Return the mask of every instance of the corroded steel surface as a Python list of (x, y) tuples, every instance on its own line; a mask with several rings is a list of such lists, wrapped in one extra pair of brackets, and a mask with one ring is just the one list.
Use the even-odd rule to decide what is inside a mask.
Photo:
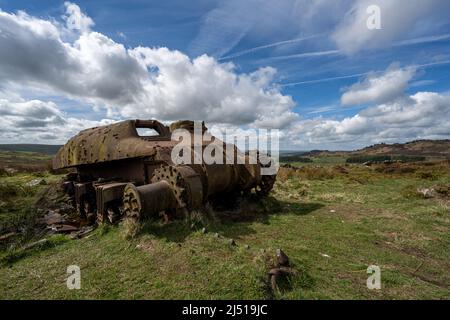
[[(76, 179), (67, 182), (74, 191), (74, 200), (81, 216), (91, 220), (95, 217), (99, 223), (106, 221), (114, 222), (125, 216), (140, 219), (156, 216), (177, 216), (179, 212), (194, 210), (202, 207), (218, 195), (228, 195), (246, 194), (253, 189), (261, 196), (265, 196), (272, 188), (276, 176), (261, 176), (261, 168), (265, 166), (258, 161), (253, 162), (249, 161), (251, 156), (243, 154), (233, 145), (228, 145), (220, 140), (209, 135), (203, 136), (207, 129), (202, 122), (200, 135), (194, 135), (194, 122), (186, 120), (173, 123), (168, 127), (155, 120), (128, 120), (108, 125), (84, 130), (67, 142), (58, 152), (53, 161), (54, 169), (76, 167)], [(233, 151), (233, 163), (221, 164), (208, 164), (203, 161), (195, 164), (178, 164), (172, 158), (172, 152), (179, 142), (171, 139), (171, 132), (177, 129), (186, 129), (190, 138), (188, 159), (192, 160), (208, 148), (213, 141), (222, 147), (224, 160), (226, 159), (226, 147)], [(139, 136), (137, 128), (154, 129), (158, 134), (151, 136)]]
[[(57, 169), (89, 164), (93, 164), (116, 160), (125, 159), (155, 155), (159, 148), (172, 148), (176, 143), (170, 140), (170, 133), (169, 128), (156, 121), (150, 120), (146, 121), (138, 120), (128, 120), (109, 125), (91, 128), (82, 131), (77, 135), (70, 139), (57, 153), (53, 161), (53, 167)], [(143, 137), (139, 136), (135, 127), (153, 128), (160, 134), (159, 136)]]

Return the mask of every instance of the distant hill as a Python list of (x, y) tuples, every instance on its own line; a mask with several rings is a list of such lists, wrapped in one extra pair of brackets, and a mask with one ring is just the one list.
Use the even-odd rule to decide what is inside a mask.
[[(280, 157), (300, 157), (337, 156), (377, 155), (414, 155), (432, 157), (450, 157), (450, 139), (446, 140), (417, 140), (405, 143), (385, 144), (386, 143), (377, 144), (353, 151), (341, 151), (313, 150), (308, 152), (304, 151), (292, 151), (288, 150), (280, 151)], [(0, 144), (0, 151), (24, 151), (41, 153), (50, 155), (54, 155), (62, 145), (28, 144)]]
[(368, 155), (385, 155), (389, 154), (408, 155), (436, 156), (441, 156), (446, 157), (450, 156), (450, 140), (417, 140), (401, 144), (398, 143), (394, 144), (378, 144), (364, 148), (360, 150), (355, 151), (355, 153), (360, 153)]
[(432, 157), (450, 157), (450, 139), (445, 140), (415, 140), (410, 142), (390, 144), (383, 143), (377, 144), (353, 151), (339, 151), (313, 150), (303, 155), (305, 156), (315, 157), (320, 156), (328, 156), (332, 155), (341, 156), (375, 155), (404, 155)]
[(0, 144), (0, 151), (23, 151), (40, 153), (50, 155), (54, 155), (58, 151), (61, 146), (62, 145), (55, 145), (35, 144)]

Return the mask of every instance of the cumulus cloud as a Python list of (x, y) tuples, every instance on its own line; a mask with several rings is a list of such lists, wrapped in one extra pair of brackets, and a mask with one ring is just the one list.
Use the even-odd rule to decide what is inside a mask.
[[(382, 73), (374, 73), (345, 90), (341, 98), (342, 105), (367, 104), (373, 105), (355, 115), (339, 119), (301, 119), (294, 110), (295, 102), (276, 85), (276, 69), (266, 66), (249, 73), (239, 73), (233, 63), (220, 63), (213, 57), (206, 55), (191, 58), (182, 52), (165, 48), (153, 48), (143, 47), (129, 48), (92, 29), (95, 23), (74, 4), (66, 3), (65, 23), (33, 17), (23, 12), (13, 13), (0, 12), (0, 89), (9, 95), (0, 94), (0, 142), (29, 142), (62, 143), (72, 135), (85, 128), (109, 123), (113, 120), (95, 120), (79, 119), (61, 112), (56, 104), (50, 101), (25, 99), (11, 93), (13, 89), (33, 92), (37, 90), (45, 95), (53, 95), (84, 102), (97, 110), (107, 111), (109, 118), (154, 118), (167, 121), (179, 119), (205, 120), (209, 124), (226, 124), (238, 130), (242, 128), (279, 128), (284, 130), (279, 135), (289, 143), (297, 143), (300, 148), (348, 146), (421, 138), (434, 138), (449, 137), (450, 97), (439, 93), (421, 92), (408, 96), (403, 93), (415, 75), (415, 67), (405, 68), (391, 67)], [(315, 20), (320, 8), (326, 8), (328, 1), (319, 0), (308, 10), (302, 10), (307, 20)], [(353, 50), (359, 50), (366, 42), (374, 39), (372, 35), (354, 35)], [(346, 32), (335, 34), (338, 45), (346, 46)], [(343, 23), (337, 31), (347, 29), (349, 35), (357, 30)], [(294, 5), (294, 11), (302, 8), (305, 0)], [(411, 11), (409, 1), (402, 10)], [(397, 30), (388, 23), (385, 28)], [(417, 4), (420, 8), (425, 9), (426, 4)], [(345, 4), (354, 2), (341, 0)]]
[(377, 103), (381, 103), (392, 100), (402, 95), (409, 83), (416, 73), (416, 68), (414, 67), (401, 68), (395, 67), (389, 67), (384, 73), (378, 74), (370, 74), (361, 82), (354, 84), (345, 91), (341, 98), (341, 105), (352, 105), (376, 102)]
[(0, 127), (0, 143), (22, 143), (25, 141), (29, 143), (35, 142), (55, 144), (64, 143), (69, 138), (83, 129), (95, 126), (104, 125), (112, 122), (112, 120), (105, 119), (100, 121), (95, 121), (71, 117), (64, 114), (57, 108), (56, 104), (50, 101), (32, 100), (28, 100), (12, 95), (1, 94), (0, 97)]
[(433, 92), (420, 92), (410, 95), (404, 94), (411, 80), (416, 74), (416, 67), (412, 66), (403, 68), (393, 65), (383, 72), (370, 74), (363, 80), (347, 88), (341, 98), (341, 105), (350, 105), (368, 103), (370, 106), (363, 109), (353, 116), (348, 116), (341, 119), (330, 119), (320, 118), (298, 120), (287, 132), (286, 136), (293, 137), (292, 141), (300, 147), (321, 149), (328, 148), (332, 149), (347, 148), (358, 148), (374, 143), (408, 141), (414, 139), (444, 139), (450, 137), (450, 95)]
[(66, 20), (67, 28), (71, 30), (78, 30), (82, 32), (89, 32), (91, 28), (94, 24), (93, 20), (82, 12), (78, 6), (74, 4), (69, 2), (65, 2), (64, 4), (66, 8), (66, 15), (62, 18)]
[(364, 109), (354, 116), (338, 120), (318, 118), (298, 121), (289, 132), (289, 136), (293, 136), (296, 144), (319, 148), (335, 148), (343, 145), (360, 147), (373, 143), (407, 141), (413, 139), (441, 139), (450, 137), (450, 96), (431, 92), (418, 92), (418, 93)]
[[(81, 12), (76, 4), (66, 3), (66, 26), (54, 22), (33, 17), (23, 12), (13, 14), (0, 11), (0, 77), (6, 81), (2, 85), (17, 84), (66, 95), (71, 98), (80, 99), (98, 107), (107, 109), (110, 116), (125, 117), (147, 117), (165, 120), (173, 120), (183, 118), (200, 119), (217, 123), (257, 125), (270, 127), (287, 125), (295, 116), (291, 109), (296, 105), (290, 96), (283, 95), (277, 87), (273, 85), (276, 70), (269, 67), (259, 69), (251, 73), (237, 73), (233, 64), (229, 63), (222, 64), (206, 54), (193, 59), (178, 51), (161, 48), (138, 47), (128, 49), (104, 35), (97, 32), (89, 31), (94, 22)], [(73, 41), (66, 40), (65, 35), (74, 29), (81, 31)], [(272, 124), (267, 115), (272, 112), (278, 116)]]
[[(282, 95), (278, 88), (272, 86), (276, 70), (270, 67), (261, 68), (251, 74), (236, 74), (232, 63), (219, 64), (214, 58), (204, 55), (191, 60), (183, 53), (162, 48), (155, 49), (138, 47), (130, 52), (142, 65), (151, 70), (158, 69), (152, 75), (152, 79), (146, 83), (141, 99), (142, 103), (140, 108), (130, 105), (122, 109), (121, 114), (128, 117), (142, 114), (150, 116), (156, 114), (163, 119), (183, 118), (202, 119), (211, 122), (219, 123), (256, 125), (258, 123), (270, 127), (287, 124), (292, 117), (292, 109), (295, 104), (290, 96)], [(277, 113), (278, 121), (271, 123), (266, 117), (272, 112)]]
[[(403, 38), (405, 34), (412, 34), (415, 30), (420, 21), (422, 25), (433, 25), (435, 16), (428, 15), (432, 12), (438, 13), (444, 8), (448, 8), (449, 4), (447, 0), (430, 0), (426, 1), (418, 0), (401, 1), (383, 0), (362, 0), (360, 1), (354, 1), (351, 8), (341, 22), (336, 28), (332, 36), (333, 39), (341, 51), (352, 54), (358, 51), (386, 45), (399, 38)], [(381, 30), (372, 30), (368, 29), (366, 24), (369, 16), (366, 9), (371, 5), (378, 5), (381, 11)]]

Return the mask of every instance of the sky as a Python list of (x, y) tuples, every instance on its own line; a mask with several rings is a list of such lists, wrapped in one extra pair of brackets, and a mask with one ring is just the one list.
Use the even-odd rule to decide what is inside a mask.
[[(377, 143), (393, 143), (421, 139), (450, 139), (450, 2), (446, 0), (227, 0), (105, 1), (12, 1), (0, 0), (0, 143), (34, 143), (61, 144), (82, 129), (125, 119), (156, 119), (166, 122), (182, 119), (204, 120), (209, 128), (229, 128), (236, 131), (248, 129), (279, 129), (281, 149), (293, 150), (327, 149), (332, 150), (350, 150)], [(367, 21), (375, 16), (369, 7), (375, 5), (379, 8), (380, 28), (367, 28)]]

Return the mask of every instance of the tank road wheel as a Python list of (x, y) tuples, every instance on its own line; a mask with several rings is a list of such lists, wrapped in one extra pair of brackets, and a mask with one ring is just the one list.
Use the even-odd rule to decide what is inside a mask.
[(139, 186), (130, 183), (124, 188), (123, 200), (124, 214), (128, 217), (138, 219), (142, 219), (152, 217), (162, 217), (166, 222), (175, 217), (177, 213), (177, 209), (188, 208), (189, 210), (199, 208), (203, 202), (203, 186), (200, 176), (195, 170), (188, 166), (164, 166), (155, 170), (150, 182), (152, 183)]
[(260, 196), (264, 197), (267, 196), (272, 189), (276, 179), (276, 176), (272, 175), (265, 175), (261, 177), (261, 181), (255, 189), (257, 195)]
[(136, 188), (134, 185), (130, 185), (125, 188), (124, 192), (123, 201), (124, 212), (125, 216), (136, 219), (139, 219), (141, 211), (141, 206), (139, 202), (139, 198), (137, 197), (137, 193)]
[(155, 170), (151, 180), (153, 183), (161, 181), (167, 181), (173, 191), (173, 194), (177, 202), (177, 207), (182, 208), (186, 207), (191, 209), (200, 207), (203, 201), (203, 186), (200, 175), (191, 167), (183, 165), (178, 166), (163, 166)]
[(134, 184), (130, 183), (125, 187), (123, 199), (124, 216), (138, 220), (141, 220), (146, 218), (153, 217), (163, 216), (169, 213), (170, 209), (174, 209), (178, 207), (178, 205), (173, 193), (173, 190), (167, 181), (161, 181), (136, 187)]

